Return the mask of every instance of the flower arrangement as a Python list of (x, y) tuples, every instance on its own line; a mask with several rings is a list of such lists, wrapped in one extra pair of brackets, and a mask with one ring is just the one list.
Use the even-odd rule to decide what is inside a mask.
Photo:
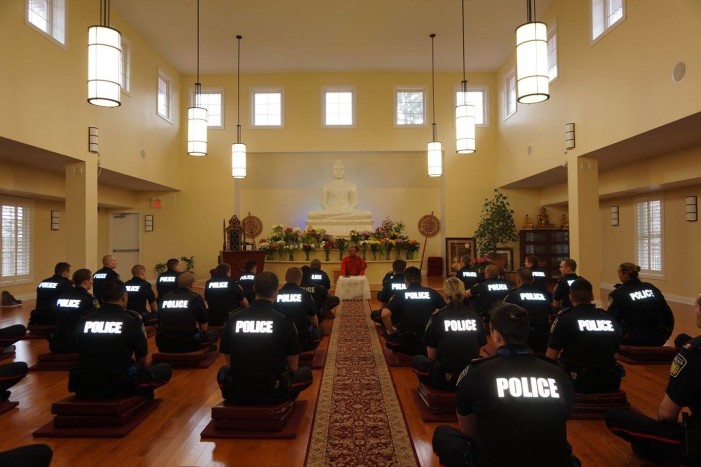
[(397, 238), (395, 241), (394, 247), (396, 252), (397, 257), (395, 258), (400, 259), (401, 254), (405, 249), (405, 242), (402, 238)]
[(271, 260), (273, 259), (274, 249), (267, 239), (263, 238), (262, 238), (258, 244), (258, 249), (266, 252), (266, 259)]
[(481, 256), (483, 257), (477, 257), (473, 259), (472, 263), (471, 268), (477, 272), (484, 272), (484, 270), (490, 263), (491, 265), (491, 258), (490, 258), (486, 256)]
[(380, 251), (381, 247), (381, 242), (378, 240), (370, 240), (368, 243), (370, 249), (373, 255), (373, 260), (377, 260), (377, 253)]
[(342, 261), (344, 252), (346, 250), (348, 246), (348, 242), (345, 238), (341, 237), (339, 237), (335, 239), (335, 245), (336, 247), (339, 251), (339, 257)]
[(420, 243), (416, 240), (410, 240), (412, 239), (405, 241), (405, 247), (407, 254), (407, 259), (413, 259), (414, 254), (418, 252), (420, 248)]
[(366, 260), (366, 253), (368, 249), (370, 241), (365, 239), (366, 240), (360, 240), (358, 243), (359, 249), (362, 254), (362, 258)]
[(285, 249), (287, 245), (283, 240), (280, 240), (275, 242), (275, 248), (278, 254), (279, 259), (282, 260), (283, 256), (285, 252)]
[(302, 248), (305, 254), (305, 260), (308, 261), (310, 260), (310, 254), (314, 249), (314, 245), (312, 244), (307, 243), (303, 243)]

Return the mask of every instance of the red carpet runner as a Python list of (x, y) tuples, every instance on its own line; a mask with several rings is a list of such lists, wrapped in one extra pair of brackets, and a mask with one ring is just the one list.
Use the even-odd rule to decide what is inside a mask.
[(417, 462), (409, 437), (403, 416), (373, 324), (369, 317), (370, 310), (367, 301), (343, 301), (335, 320), (317, 405), (314, 425), (307, 460), (307, 466), (416, 466)]

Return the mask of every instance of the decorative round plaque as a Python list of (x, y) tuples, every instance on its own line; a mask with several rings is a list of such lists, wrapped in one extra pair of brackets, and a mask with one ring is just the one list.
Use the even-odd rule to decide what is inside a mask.
[(255, 216), (250, 215), (243, 218), (242, 223), (245, 235), (249, 237), (254, 238), (260, 235), (263, 229), (263, 225), (261, 219)]
[(432, 214), (421, 216), (418, 222), (418, 229), (421, 234), (426, 237), (429, 238), (433, 237), (439, 233), (440, 229), (440, 222), (438, 218)]

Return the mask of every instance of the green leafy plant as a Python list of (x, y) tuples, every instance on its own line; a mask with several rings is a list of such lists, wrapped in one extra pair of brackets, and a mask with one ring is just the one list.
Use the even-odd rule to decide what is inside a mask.
[(154, 268), (154, 272), (158, 275), (166, 271), (167, 267), (166, 263), (157, 263)]
[(477, 244), (480, 256), (484, 256), (490, 253), (495, 256), (497, 245), (518, 240), (518, 234), (513, 217), (513, 211), (510, 207), (507, 196), (502, 193), (497, 189), (493, 189), (495, 193), (492, 199), (485, 198), (479, 224), (474, 234)]
[(194, 256), (187, 257), (185, 256), (181, 256), (180, 260), (185, 263), (186, 267), (186, 271), (191, 271), (194, 267)]

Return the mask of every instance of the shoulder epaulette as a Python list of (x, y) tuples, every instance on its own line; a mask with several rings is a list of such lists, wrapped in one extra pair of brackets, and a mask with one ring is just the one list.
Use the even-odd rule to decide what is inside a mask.
[(485, 357), (478, 357), (472, 360), (469, 364), (470, 365), (477, 365), (485, 362), (495, 358), (499, 355), (496, 354), (491, 356)]
[(701, 336), (698, 336), (690, 340), (685, 344), (682, 347), (682, 349), (687, 350), (692, 350), (701, 347)]
[(135, 311), (129, 309), (125, 309), (128, 315), (141, 321), (143, 319), (139, 313)]

